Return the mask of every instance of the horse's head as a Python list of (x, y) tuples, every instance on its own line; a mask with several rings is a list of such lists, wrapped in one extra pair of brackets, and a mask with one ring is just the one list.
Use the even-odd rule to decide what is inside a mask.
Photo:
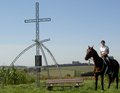
[(85, 60), (87, 60), (91, 58), (92, 56), (93, 58), (94, 51), (93, 47), (88, 46), (87, 52), (85, 58)]

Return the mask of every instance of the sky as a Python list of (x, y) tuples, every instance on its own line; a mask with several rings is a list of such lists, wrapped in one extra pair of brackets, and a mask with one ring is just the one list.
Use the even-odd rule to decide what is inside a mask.
[[(0, 0), (0, 65), (10, 65), (16, 56), (26, 48), (35, 42), (31, 41), (36, 38), (35, 35), (36, 28), (35, 27), (35, 23), (24, 23), (25, 18), (26, 19), (34, 19), (35, 17), (35, 2), (39, 2), (39, 12), (40, 18), (51, 18), (51, 22), (40, 22), (40, 40), (46, 39), (48, 38), (52, 39), (49, 41), (44, 43), (46, 47), (50, 50), (56, 59), (59, 65), (60, 64), (72, 63), (72, 61), (89, 62), (84, 60), (84, 58), (86, 54), (86, 50), (89, 44), (89, 46), (93, 46), (94, 44), (94, 50), (95, 48), (99, 54), (100, 40), (104, 40), (106, 41), (106, 45), (110, 48), (110, 55), (112, 56), (120, 62), (120, 7), (120, 0)], [(34, 66), (35, 64), (34, 57), (36, 53), (35, 47), (33, 47), (20, 57), (15, 63), (15, 65), (17, 65)], [(48, 53), (45, 51), (48, 60), (48, 64), (54, 64), (54, 63), (51, 59)], [(43, 61), (43, 66), (45, 63), (43, 59)]]

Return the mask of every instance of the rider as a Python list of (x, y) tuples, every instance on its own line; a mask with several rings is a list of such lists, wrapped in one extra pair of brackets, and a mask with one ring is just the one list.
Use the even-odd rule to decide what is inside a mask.
[(100, 51), (101, 57), (104, 59), (108, 59), (109, 49), (109, 47), (105, 45), (105, 41), (103, 39), (101, 42)]
[[(110, 61), (108, 56), (109, 52), (109, 47), (105, 45), (105, 41), (103, 40), (101, 42), (100, 51), (101, 57), (107, 62), (109, 69), (111, 64), (110, 63)], [(111, 70), (110, 71), (111, 73)]]

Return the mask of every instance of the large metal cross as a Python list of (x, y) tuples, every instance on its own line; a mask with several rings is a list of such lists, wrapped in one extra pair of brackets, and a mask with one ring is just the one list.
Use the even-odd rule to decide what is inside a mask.
[[(38, 49), (40, 49), (40, 45), (39, 40), (40, 42), (39, 33), (39, 22), (42, 22), (51, 21), (51, 18), (40, 18), (39, 20), (39, 2), (36, 2), (36, 19), (31, 19), (25, 20), (25, 23), (30, 23), (35, 22), (36, 24), (36, 41), (35, 39), (36, 45), (36, 51), (35, 62), (35, 66), (41, 66), (42, 64), (42, 59), (40, 54), (40, 50)], [(39, 83), (40, 79), (40, 73), (37, 71), (40, 71), (38, 67), (38, 70), (36, 67), (36, 83), (38, 88), (40, 85), (40, 81)], [(37, 63), (37, 64), (36, 65), (36, 63)], [(41, 64), (38, 64), (39, 63)]]
[(39, 22), (42, 22), (51, 21), (51, 18), (39, 18), (39, 2), (36, 2), (36, 19), (31, 19), (25, 20), (25, 23), (31, 23), (35, 22), (36, 24), (36, 41), (35, 39), (36, 43), (36, 51), (36, 55), (40, 55), (39, 49), (40, 47), (39, 48), (39, 43), (37, 43), (38, 42), (40, 41), (39, 34)]

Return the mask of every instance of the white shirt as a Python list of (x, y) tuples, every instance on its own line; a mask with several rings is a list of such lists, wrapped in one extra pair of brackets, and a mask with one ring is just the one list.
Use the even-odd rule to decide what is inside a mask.
[(100, 49), (101, 54), (107, 53), (108, 55), (109, 53), (109, 47), (105, 45), (106, 46), (101, 46)]

